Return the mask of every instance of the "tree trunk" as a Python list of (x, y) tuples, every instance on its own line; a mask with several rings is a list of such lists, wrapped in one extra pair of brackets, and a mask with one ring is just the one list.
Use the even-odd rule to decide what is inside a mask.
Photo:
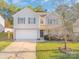
[(64, 41), (64, 49), (67, 50), (67, 36), (65, 36)]
[(67, 49), (67, 40), (65, 38), (65, 47), (64, 45), (66, 51)]

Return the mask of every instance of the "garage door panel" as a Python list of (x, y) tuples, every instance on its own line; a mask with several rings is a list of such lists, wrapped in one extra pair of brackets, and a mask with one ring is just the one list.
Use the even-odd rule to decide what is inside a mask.
[(37, 30), (16, 30), (16, 39), (20, 39), (18, 40), (23, 39), (27, 39), (25, 40), (30, 39), (37, 39)]

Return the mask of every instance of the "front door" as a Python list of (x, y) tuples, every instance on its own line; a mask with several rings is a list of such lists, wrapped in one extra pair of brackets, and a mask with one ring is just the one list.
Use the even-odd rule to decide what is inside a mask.
[(44, 30), (40, 30), (40, 37), (43, 37), (44, 35)]

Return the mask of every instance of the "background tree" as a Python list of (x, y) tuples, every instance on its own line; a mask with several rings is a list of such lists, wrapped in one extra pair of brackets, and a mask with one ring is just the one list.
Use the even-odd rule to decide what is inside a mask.
[(22, 9), (18, 7), (17, 8), (14, 4), (10, 4), (12, 5), (9, 5), (9, 11), (11, 15), (15, 14), (17, 12)]
[(74, 4), (73, 8), (78, 12), (79, 15), (79, 3), (75, 3), (77, 4)]
[(34, 11), (37, 12), (44, 12), (44, 10), (42, 6), (38, 6), (34, 8)]
[(5, 8), (4, 9), (9, 7), (8, 6), (8, 4), (4, 1), (6, 0), (0, 0), (0, 8), (3, 8), (1, 9)]
[(21, 10), (21, 8), (17, 7), (13, 4), (11, 4), (10, 6), (9, 4), (8, 13), (8, 20), (7, 20), (10, 24), (12, 28), (13, 23), (13, 19), (12, 15), (13, 15), (17, 12)]
[(33, 9), (32, 5), (31, 5), (27, 6), (27, 7), (34, 11), (34, 7)]
[(62, 5), (58, 6), (58, 8), (56, 10), (57, 13), (62, 16), (63, 11), (64, 9), (64, 14), (66, 15), (64, 15), (66, 20), (71, 21), (74, 23), (78, 18), (78, 13), (75, 8), (67, 6), (68, 5)]

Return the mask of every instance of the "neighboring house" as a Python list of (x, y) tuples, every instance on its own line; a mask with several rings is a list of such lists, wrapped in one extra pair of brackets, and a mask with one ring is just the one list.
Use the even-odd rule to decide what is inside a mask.
[(0, 17), (0, 32), (3, 32), (5, 28), (5, 20), (2, 16), (1, 14)]
[[(14, 22), (14, 31), (13, 35), (14, 39), (19, 40), (29, 40), (27, 39), (31, 40), (29, 39), (34, 40), (36, 40), (42, 37), (44, 37), (44, 35), (47, 35), (50, 29), (54, 31), (57, 30), (56, 33), (58, 30), (59, 32), (62, 26), (62, 22), (58, 15), (59, 14), (51, 13), (39, 12), (35, 12), (28, 8), (24, 8), (24, 9), (20, 11), (14, 15), (13, 14)], [(57, 29), (58, 28), (60, 29)]]

